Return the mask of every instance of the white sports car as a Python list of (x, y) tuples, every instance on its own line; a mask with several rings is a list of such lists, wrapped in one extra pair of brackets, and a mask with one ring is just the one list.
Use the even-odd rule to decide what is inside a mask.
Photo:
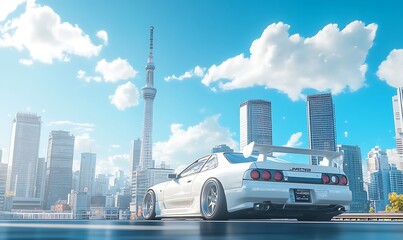
[[(156, 185), (149, 188), (144, 197), (142, 208), (143, 218), (149, 220), (170, 217), (201, 217), (208, 220), (235, 218), (295, 218), (299, 220), (317, 220), (328, 221), (347, 210), (351, 201), (351, 191), (349, 190), (347, 178), (343, 171), (333, 166), (333, 160), (340, 158), (342, 153), (336, 152), (280, 147), (252, 143), (245, 147), (243, 153), (216, 153), (205, 156), (192, 163), (179, 174), (170, 174), (171, 180)], [(324, 157), (323, 162), (328, 166), (289, 163), (272, 156), (273, 152), (304, 154)], [(259, 151), (259, 157), (251, 155)]]

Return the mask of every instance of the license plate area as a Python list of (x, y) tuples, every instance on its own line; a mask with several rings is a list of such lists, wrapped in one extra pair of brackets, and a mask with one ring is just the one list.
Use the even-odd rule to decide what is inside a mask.
[(294, 196), (295, 202), (301, 202), (306, 203), (311, 202), (311, 195), (310, 190), (306, 189), (294, 189)]

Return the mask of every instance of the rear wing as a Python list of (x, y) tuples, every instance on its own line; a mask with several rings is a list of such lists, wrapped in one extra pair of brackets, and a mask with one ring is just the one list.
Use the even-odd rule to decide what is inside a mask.
[(260, 152), (259, 153), (258, 161), (266, 161), (268, 156), (275, 152), (280, 153), (298, 154), (314, 156), (320, 156), (324, 158), (319, 165), (326, 166), (334, 166), (335, 163), (338, 167), (342, 162), (343, 152), (338, 152), (322, 150), (310, 149), (295, 148), (291, 147), (275, 146), (263, 144), (259, 144), (254, 142), (252, 142), (243, 148), (243, 154), (246, 158), (252, 155), (254, 151)]

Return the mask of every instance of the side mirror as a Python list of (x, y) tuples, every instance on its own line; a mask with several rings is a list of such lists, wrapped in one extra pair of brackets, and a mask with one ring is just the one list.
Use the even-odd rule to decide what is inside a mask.
[(168, 174), (168, 179), (176, 179), (177, 178), (177, 174), (173, 173), (174, 174)]

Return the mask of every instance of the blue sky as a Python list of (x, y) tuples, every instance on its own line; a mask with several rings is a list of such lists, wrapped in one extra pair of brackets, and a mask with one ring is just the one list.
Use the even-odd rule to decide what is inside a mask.
[(79, 0), (51, 1), (0, 0), (0, 62), (1, 66), (0, 85), (0, 146), (3, 150), (3, 162), (7, 161), (10, 142), (11, 122), (17, 112), (35, 112), (43, 118), (40, 157), (46, 157), (48, 136), (51, 130), (68, 130), (76, 136), (76, 146), (74, 168), (78, 169), (81, 152), (92, 151), (97, 153), (97, 172), (112, 172), (118, 169), (127, 170), (129, 165), (130, 140), (141, 137), (143, 121), (143, 102), (139, 93), (145, 82), (145, 69), (149, 45), (149, 26), (155, 26), (154, 39), (155, 86), (157, 93), (154, 103), (154, 157), (157, 162), (165, 161), (173, 167), (189, 163), (199, 156), (209, 152), (214, 145), (225, 143), (237, 149), (239, 140), (239, 104), (250, 99), (264, 99), (272, 102), (273, 144), (308, 147), (305, 95), (314, 93), (333, 92), (336, 114), (337, 144), (359, 145), (364, 159), (369, 150), (378, 144), (383, 149), (395, 149), (393, 114), (391, 97), (397, 93), (395, 87), (403, 85), (403, 21), (400, 10), (402, 4), (398, 1), (277, 1), (156, 0), (146, 1)]

